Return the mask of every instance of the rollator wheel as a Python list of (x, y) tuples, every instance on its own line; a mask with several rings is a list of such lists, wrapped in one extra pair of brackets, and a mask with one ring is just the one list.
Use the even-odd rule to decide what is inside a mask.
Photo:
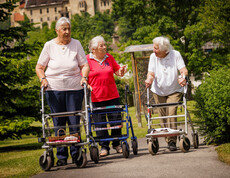
[(197, 149), (199, 146), (199, 137), (197, 132), (195, 132), (193, 136), (193, 144), (195, 149)]
[(100, 162), (99, 161), (99, 152), (97, 147), (93, 146), (92, 146), (88, 149), (90, 150), (90, 154), (91, 160), (95, 162), (96, 163)]
[(51, 167), (55, 166), (54, 165), (54, 155), (52, 150), (51, 152), (50, 150), (49, 155), (51, 158)]
[(129, 148), (129, 144), (127, 142), (123, 142), (122, 145), (122, 152), (124, 157), (127, 158), (129, 157), (129, 152), (130, 154)]
[[(82, 168), (86, 166), (87, 162), (87, 160), (86, 153), (84, 151), (80, 151), (77, 153), (76, 154), (74, 160), (75, 158), (75, 163), (78, 168)], [(79, 159), (79, 154), (81, 154), (80, 157)]]
[(186, 137), (183, 138), (182, 137), (179, 143), (179, 147), (182, 152), (188, 152), (190, 148), (190, 140)]
[(138, 151), (138, 143), (136, 139), (134, 140), (132, 140), (132, 144), (133, 152), (134, 155), (137, 155)]
[(46, 158), (44, 162), (44, 155), (41, 155), (39, 160), (39, 164), (42, 170), (46, 171), (51, 170), (49, 169), (53, 166), (51, 165), (55, 163), (52, 163), (52, 159), (51, 156), (47, 155), (46, 154)]
[(148, 149), (150, 154), (154, 155), (158, 152), (159, 148), (159, 143), (157, 138), (154, 140), (150, 140), (148, 144)]

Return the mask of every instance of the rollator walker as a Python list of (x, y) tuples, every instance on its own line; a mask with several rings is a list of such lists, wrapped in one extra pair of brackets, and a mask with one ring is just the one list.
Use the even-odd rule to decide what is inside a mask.
[[(183, 100), (179, 102), (171, 103), (150, 104), (149, 99), (149, 88), (147, 88), (147, 116), (148, 134), (146, 135), (149, 153), (153, 155), (154, 155), (158, 152), (159, 148), (159, 144), (158, 139), (160, 137), (174, 137), (174, 136), (178, 137), (179, 141), (179, 147), (182, 152), (188, 152), (190, 148), (190, 141), (188, 137), (187, 138), (188, 132), (188, 123), (190, 124), (192, 132), (193, 145), (195, 149), (198, 148), (199, 144), (199, 140), (197, 131), (194, 128), (191, 118), (187, 109), (187, 102), (186, 97), (187, 89), (187, 85), (184, 86)], [(167, 116), (157, 117), (153, 117), (151, 111), (160, 108), (172, 107), (181, 106), (182, 106), (184, 112), (182, 114), (178, 115)], [(184, 120), (176, 123), (181, 124), (185, 123), (184, 124), (184, 128), (177, 129), (167, 128), (157, 128), (161, 124), (157, 123), (153, 123), (151, 122), (157, 122), (157, 120), (163, 119), (167, 119), (170, 118), (184, 118)]]
[[(44, 153), (40, 156), (39, 163), (42, 170), (47, 171), (51, 169), (54, 165), (54, 159), (53, 148), (58, 147), (64, 147), (75, 146), (79, 147), (78, 151), (76, 155), (73, 159), (73, 163), (75, 163), (77, 167), (81, 168), (85, 167), (87, 163), (86, 150), (87, 145), (93, 146), (93, 152), (92, 154), (95, 160), (99, 160), (98, 148), (93, 138), (89, 136), (88, 113), (89, 104), (87, 102), (87, 87), (84, 83), (84, 99), (85, 101), (84, 106), (84, 110), (65, 112), (45, 114), (44, 96), (45, 88), (41, 88), (41, 100), (42, 130), (42, 137), (38, 138), (38, 142), (43, 143), (42, 148), (45, 149)], [(52, 118), (55, 117), (66, 117), (69, 116), (80, 116), (81, 121), (79, 125), (76, 125), (52, 127), (49, 125), (53, 125)], [(78, 128), (80, 132), (70, 134), (70, 129), (75, 129)], [(54, 131), (56, 129), (57, 133), (54, 137)], [(85, 132), (83, 132), (83, 127), (84, 129)]]
[[(93, 143), (94, 141), (97, 142), (101, 142), (119, 140), (121, 143), (122, 151), (124, 158), (128, 158), (130, 154), (130, 150), (129, 145), (127, 141), (130, 135), (129, 130), (130, 128), (132, 134), (131, 141), (134, 156), (135, 155), (137, 155), (138, 151), (138, 145), (137, 138), (134, 134), (134, 132), (131, 118), (129, 114), (127, 100), (127, 95), (129, 92), (129, 88), (130, 87), (126, 86), (125, 93), (125, 104), (123, 105), (112, 105), (110, 106), (93, 108), (92, 105), (91, 99), (89, 99), (91, 104), (90, 103), (89, 116), (89, 132), (90, 136), (92, 136), (89, 141)], [(108, 118), (108, 114), (116, 114), (121, 115), (121, 120), (108, 121), (104, 122), (94, 122), (94, 117), (98, 117), (96, 116), (101, 114), (106, 115), (107, 115)], [(122, 135), (118, 135), (114, 136), (109, 135), (108, 137), (104, 138), (97, 137), (95, 132), (97, 131), (106, 130), (110, 131), (114, 129), (122, 129), (122, 132), (126, 132), (127, 133), (122, 133)], [(91, 158), (94, 162), (96, 162), (94, 157), (93, 150), (90, 150), (90, 154)], [(101, 126), (97, 127), (96, 125), (105, 125), (105, 127), (101, 127)]]

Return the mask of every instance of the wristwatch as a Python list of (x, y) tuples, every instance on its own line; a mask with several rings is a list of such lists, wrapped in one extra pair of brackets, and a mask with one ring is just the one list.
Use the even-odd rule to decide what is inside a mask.
[(86, 81), (88, 81), (88, 77), (84, 77), (84, 76), (82, 77), (86, 79)]
[(46, 80), (46, 77), (42, 77), (40, 80), (41, 83), (45, 78)]

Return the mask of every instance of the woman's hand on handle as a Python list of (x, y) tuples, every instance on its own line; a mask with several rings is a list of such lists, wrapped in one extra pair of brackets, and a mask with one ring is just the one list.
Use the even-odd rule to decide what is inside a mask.
[(146, 88), (149, 88), (154, 80), (155, 78), (155, 74), (154, 73), (149, 71), (147, 75), (147, 79), (145, 81)]

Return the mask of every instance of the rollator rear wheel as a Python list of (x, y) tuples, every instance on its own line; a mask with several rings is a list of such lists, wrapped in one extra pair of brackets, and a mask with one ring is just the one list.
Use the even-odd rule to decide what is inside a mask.
[(90, 154), (91, 160), (95, 162), (96, 163), (100, 162), (99, 161), (99, 152), (97, 147), (93, 146), (92, 146), (88, 149), (90, 150)]
[(197, 149), (199, 146), (199, 137), (197, 132), (195, 132), (193, 136), (193, 144), (195, 149)]
[(190, 148), (190, 140), (186, 137), (183, 138), (182, 137), (179, 143), (179, 147), (182, 152), (188, 152)]
[[(87, 162), (87, 160), (86, 153), (83, 151), (79, 151), (75, 156), (75, 163), (78, 168), (82, 168), (86, 166)], [(81, 154), (80, 157), (79, 159), (79, 154)]]
[(157, 137), (155, 140), (150, 140), (148, 143), (148, 149), (150, 154), (154, 155), (158, 152), (159, 148), (159, 145)]
[(42, 170), (46, 171), (51, 170), (49, 169), (53, 166), (51, 165), (55, 163), (52, 163), (52, 159), (51, 156), (47, 155), (46, 154), (46, 158), (44, 162), (44, 155), (41, 155), (39, 160), (39, 164)]
[(132, 140), (132, 144), (133, 152), (134, 155), (137, 155), (138, 151), (138, 144), (137, 140)]
[(127, 142), (123, 142), (122, 145), (122, 152), (124, 157), (127, 158), (129, 157), (129, 152), (130, 154), (129, 148), (129, 144)]

